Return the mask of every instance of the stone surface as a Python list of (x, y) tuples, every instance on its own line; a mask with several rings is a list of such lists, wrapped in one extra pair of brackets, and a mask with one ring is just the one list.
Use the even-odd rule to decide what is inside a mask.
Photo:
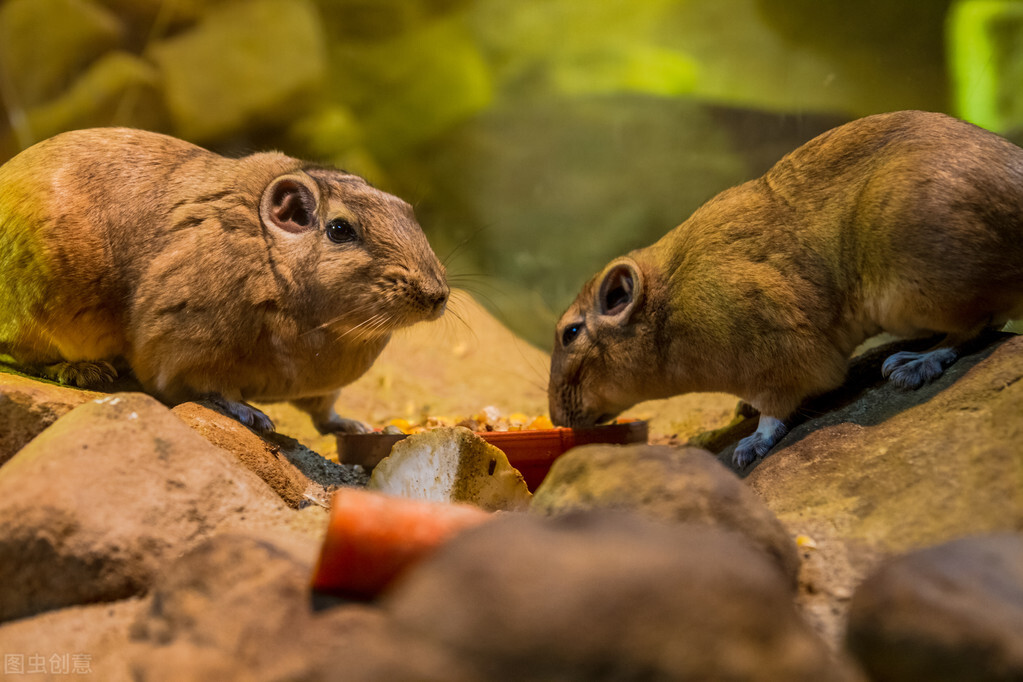
[(0, 60), (4, 65), (5, 84), (4, 96), (15, 100), (5, 102), (7, 109), (17, 111), (40, 104), (62, 92), (90, 62), (108, 50), (117, 47), (124, 37), (122, 25), (113, 13), (89, 0), (9, 0), (0, 7)]
[(1005, 682), (1023, 679), (1023, 534), (1007, 534), (963, 539), (912, 553), (887, 562), (861, 585), (853, 597), (849, 620), (848, 645), (873, 679), (894, 682)]
[(131, 668), (137, 681), (151, 682), (190, 679), (301, 680), (343, 679), (348, 680), (466, 680), (459, 672), (460, 664), (433, 646), (398, 631), (378, 608), (340, 605), (318, 611), (313, 605), (308, 584), (312, 564), (303, 548), (296, 551), (278, 543), (247, 534), (223, 534), (205, 541), (168, 566), (154, 586), (153, 594), (131, 628), (131, 637), (137, 646), (131, 653)]
[(745, 536), (755, 547), (769, 557), (795, 585), (799, 567), (799, 557), (786, 529), (751, 491), (737, 477), (705, 451), (694, 448), (678, 449), (661, 446), (620, 446), (591, 445), (575, 448), (558, 459), (536, 492), (530, 510), (544, 515), (558, 515), (568, 512), (593, 509), (629, 510), (666, 522), (694, 522), (723, 528)]
[[(792, 431), (746, 476), (746, 482), (794, 535), (807, 537), (814, 545), (803, 550), (799, 605), (821, 634), (836, 646), (841, 641), (850, 597), (861, 580), (887, 556), (971, 534), (1018, 529), (1023, 523), (1023, 427), (1018, 406), (1023, 403), (1023, 336), (992, 335), (978, 341), (973, 350), (945, 371), (938, 380), (915, 391), (899, 390), (883, 381), (879, 366), (891, 352), (926, 348), (934, 341), (900, 342), (873, 348), (854, 360), (844, 387), (805, 404)], [(717, 443), (735, 443), (756, 420), (734, 426), (731, 434), (715, 433)], [(730, 466), (732, 445), (719, 452), (720, 460)]]
[(0, 468), (0, 621), (65, 606), (120, 599), (145, 592), (161, 565), (219, 528), (234, 526), (284, 526), (288, 509), (275, 493), (223, 451), (196, 434), (154, 399), (141, 394), (116, 394), (78, 406), (47, 429)]
[(313, 92), (327, 69), (324, 40), (315, 6), (306, 0), (253, 0), (224, 4), (211, 8), (193, 28), (151, 46), (147, 53), (160, 69), (164, 82), (164, 96), (177, 134), (188, 139), (201, 142), (229, 135), (253, 126), (286, 120), (296, 103)]
[(323, 500), (325, 496), (324, 490), (316, 491), (308, 490), (311, 486), (310, 481), (281, 454), (279, 447), (272, 445), (236, 420), (199, 403), (184, 403), (173, 408), (172, 412), (193, 429), (214, 445), (235, 455), (240, 463), (257, 475), (291, 507), (297, 508), (308, 502), (307, 493), (316, 500)]
[(11, 373), (0, 367), (0, 466), (8, 460), (33, 438), (59, 418), (81, 403), (100, 397), (99, 393), (60, 386), (51, 382), (32, 379), (22, 375)]
[(688, 680), (721, 679), (808, 681), (858, 679), (843, 662), (832, 660), (823, 644), (796, 615), (786, 581), (774, 565), (729, 532), (693, 525), (669, 526), (621, 513), (587, 513), (547, 519), (512, 514), (463, 533), (412, 572), (385, 598), (384, 606), (404, 629), (443, 645), (476, 671), (478, 679), (496, 680), (657, 679)]
[(894, 347), (886, 346), (864, 355), (840, 392), (806, 408), (811, 414), (829, 410), (793, 429), (745, 480), (782, 520), (795, 523), (808, 518), (822, 519), (849, 538), (895, 551), (935, 544), (965, 534), (1019, 528), (1023, 522), (1023, 421), (1020, 417), (1023, 393), (1023, 336), (1008, 336), (956, 362), (935, 382), (916, 391), (902, 391), (882, 381), (878, 366)]
[(111, 51), (96, 60), (60, 95), (27, 111), (26, 120), (37, 139), (44, 139), (69, 129), (109, 126), (123, 126), (162, 130), (168, 129), (168, 118), (162, 99), (160, 75), (151, 63), (127, 52)]
[[(4, 679), (47, 679), (51, 680), (84, 679), (101, 680), (105, 682), (133, 682), (129, 657), (135, 646), (130, 639), (130, 628), (148, 603), (144, 598), (135, 597), (115, 602), (70, 607), (0, 624), (0, 656), (6, 663)], [(34, 663), (38, 673), (29, 674), (29, 663)], [(23, 664), (20, 674), (12, 665)]]

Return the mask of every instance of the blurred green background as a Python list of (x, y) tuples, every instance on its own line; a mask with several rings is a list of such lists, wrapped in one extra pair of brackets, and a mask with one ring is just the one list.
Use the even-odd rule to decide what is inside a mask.
[(411, 201), (440, 258), (447, 259), (454, 284), (467, 288), (517, 332), (542, 348), (551, 347), (554, 322), (585, 280), (614, 256), (654, 241), (718, 191), (760, 174), (782, 155), (827, 128), (869, 113), (912, 108), (947, 111), (1020, 141), (1023, 121), (1023, 1), (1013, 0), (304, 0), (0, 0), (0, 160), (61, 130), (102, 125), (127, 125), (167, 132), (232, 156), (269, 148), (348, 169)]

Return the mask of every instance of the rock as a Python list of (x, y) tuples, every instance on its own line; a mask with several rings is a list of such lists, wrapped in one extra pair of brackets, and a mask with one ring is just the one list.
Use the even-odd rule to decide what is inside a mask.
[[(1023, 336), (1008, 336), (955, 362), (937, 381), (916, 391), (902, 391), (882, 381), (879, 365), (895, 346), (880, 347), (858, 359), (845, 386), (837, 392), (807, 406), (804, 412), (821, 415), (796, 427), (745, 479), (771, 509), (794, 531), (808, 519), (823, 520), (849, 540), (861, 541), (891, 552), (934, 544), (968, 534), (1017, 529), (1023, 525), (1023, 489), (1018, 478), (1023, 456), (1023, 422), (1020, 418), (1023, 390)], [(720, 454), (728, 462), (729, 449)]]
[(625, 514), (589, 513), (547, 519), (511, 514), (478, 528), (465, 531), (414, 570), (384, 598), (383, 606), (406, 631), (444, 646), (476, 671), (477, 679), (512, 680), (670, 679), (675, 680), (735, 679), (752, 680), (858, 680), (845, 663), (831, 659), (824, 645), (795, 614), (787, 582), (774, 565), (729, 532), (694, 525), (668, 526)]
[[(5, 656), (5, 679), (17, 679), (15, 665), (22, 665), (21, 672), (29, 679), (73, 679), (83, 674), (105, 682), (133, 682), (128, 656), (135, 645), (130, 641), (129, 631), (132, 624), (148, 603), (143, 598), (132, 598), (115, 602), (71, 607), (5, 623), (0, 625), (0, 650)], [(49, 677), (28, 673), (33, 662), (36, 670)]]
[(100, 397), (99, 393), (60, 386), (51, 382), (32, 379), (5, 371), (0, 371), (0, 435), (0, 467), (12, 457), (29, 441), (59, 418), (81, 403)]
[(472, 504), (487, 511), (510, 511), (526, 509), (532, 496), (521, 473), (512, 467), (504, 453), (465, 427), (446, 427), (412, 435), (395, 443), (390, 454), (376, 465), (370, 479), (369, 488), (388, 494), (419, 500)]
[[(61, 92), (95, 59), (107, 50), (115, 48), (123, 39), (123, 27), (114, 14), (88, 0), (9, 0), (0, 6), (0, 63), (5, 64), (5, 101), (6, 106), (11, 113), (46, 102)], [(41, 140), (46, 135), (36, 135), (30, 142)]]
[(451, 11), (469, 0), (332, 0), (320, 3), (328, 25), (339, 40), (350, 42), (379, 40), (399, 35), (430, 21), (437, 15)]
[(326, 52), (318, 15), (314, 5), (307, 0), (254, 0), (213, 6), (191, 30), (173, 36), (150, 47), (146, 53), (158, 66), (165, 84), (165, 97), (176, 135), (202, 143), (223, 136), (237, 135), (256, 125), (285, 122), (303, 97), (309, 97), (321, 83), (326, 67)]
[(293, 509), (308, 503), (307, 493), (315, 499), (323, 501), (327, 495), (322, 489), (318, 491), (310, 490), (312, 483), (301, 474), (281, 453), (279, 448), (269, 443), (236, 420), (200, 404), (188, 402), (178, 405), (171, 411), (190, 427), (216, 446), (234, 455), (240, 463), (258, 476)]
[(692, 522), (720, 527), (743, 535), (760, 551), (774, 562), (795, 586), (800, 563), (796, 548), (784, 526), (742, 482), (708, 452), (694, 448), (678, 449), (661, 446), (620, 446), (590, 445), (575, 448), (556, 460), (550, 472), (535, 494), (529, 510), (546, 515), (557, 515), (579, 510), (602, 509), (630, 510), (651, 518), (667, 522)]
[(1016, 85), (1021, 62), (1018, 46), (1023, 36), (1023, 7), (1010, 0), (989, 0), (985, 2), (954, 2), (946, 19), (948, 62), (954, 100), (954, 111), (963, 118), (990, 130), (1011, 136), (1018, 145), (1023, 134), (1023, 101)]
[(1004, 682), (1023, 679), (1023, 535), (1007, 534), (963, 539), (889, 560), (861, 585), (852, 599), (847, 637), (849, 647), (873, 679), (894, 682)]
[(27, 120), (37, 139), (42, 139), (70, 129), (119, 125), (162, 130), (167, 129), (168, 121), (160, 89), (160, 75), (150, 63), (126, 52), (112, 51), (97, 59), (59, 96), (27, 111)]
[(139, 646), (132, 654), (132, 667), (136, 680), (151, 682), (190, 679), (309, 680), (342, 678), (347, 680), (392, 679), (459, 680), (459, 664), (435, 648), (397, 631), (377, 608), (344, 605), (317, 611), (310, 599), (308, 584), (311, 565), (305, 548), (294, 549), (250, 534), (226, 534), (210, 538), (171, 564), (157, 580), (147, 609), (142, 611), (131, 630), (132, 638)]
[[(966, 535), (1017, 529), (1023, 524), (1023, 490), (1018, 482), (1023, 431), (1018, 406), (1023, 402), (1023, 336), (997, 335), (985, 337), (936, 381), (915, 391), (903, 391), (887, 384), (879, 372), (882, 361), (894, 351), (926, 349), (934, 340), (892, 343), (868, 351), (853, 360), (846, 383), (835, 392), (807, 402), (797, 416), (801, 420), (768, 456), (747, 473), (747, 482), (791, 533), (811, 537), (818, 548), (805, 551), (798, 603), (820, 633), (837, 646), (841, 638), (850, 596), (858, 583), (887, 556)], [(717, 442), (734, 442), (743, 435), (744, 425), (739, 424), (731, 439), (720, 437)], [(719, 454), (719, 460), (731, 466), (731, 445)]]
[(140, 394), (117, 394), (80, 405), (42, 432), (0, 469), (0, 621), (76, 604), (122, 599), (145, 592), (161, 565), (217, 530), (234, 526), (285, 526), (287, 508), (274, 492), (230, 456), (191, 430), (153, 398)]
[[(456, 17), (424, 23), (414, 29), (377, 42), (338, 40), (331, 45), (330, 87), (333, 91), (344, 94), (343, 102), (353, 110), (363, 127), (368, 149), (385, 165), (406, 154), (413, 148), (444, 133), (455, 125), (478, 113), (492, 103), (494, 86), (487, 62), (462, 21)], [(383, 4), (411, 9), (408, 2)], [(379, 2), (373, 5), (385, 10)]]

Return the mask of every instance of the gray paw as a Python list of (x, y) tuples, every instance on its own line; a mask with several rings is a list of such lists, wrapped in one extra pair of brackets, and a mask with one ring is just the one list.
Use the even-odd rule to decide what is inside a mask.
[(882, 375), (898, 387), (906, 389), (915, 389), (935, 379), (942, 374), (945, 368), (954, 363), (958, 356), (957, 352), (951, 348), (942, 348), (931, 351), (925, 352), (916, 352), (902, 351), (893, 354), (886, 359), (882, 366)]
[(271, 419), (259, 410), (246, 403), (229, 400), (219, 395), (209, 395), (204, 398), (219, 407), (224, 413), (260, 434), (274, 433), (275, 427)]
[(324, 434), (330, 433), (339, 434), (355, 434), (368, 433), (372, 431), (371, 427), (363, 422), (354, 419), (342, 418), (334, 414), (332, 417), (324, 422), (315, 424), (318, 431)]
[(773, 444), (767, 442), (763, 435), (757, 431), (749, 436), (740, 440), (733, 453), (732, 461), (734, 466), (739, 469), (744, 469), (756, 460), (765, 456)]
[(788, 430), (781, 420), (767, 415), (761, 415), (757, 430), (749, 436), (740, 440), (733, 453), (733, 466), (740, 470), (744, 469), (756, 460), (765, 456), (777, 442), (783, 438)]

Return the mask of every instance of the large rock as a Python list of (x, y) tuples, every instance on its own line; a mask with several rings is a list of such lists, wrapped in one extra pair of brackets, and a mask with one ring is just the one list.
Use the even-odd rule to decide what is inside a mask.
[[(492, 103), (494, 86), (487, 62), (462, 21), (457, 19), (425, 22), (410, 30), (380, 41), (370, 42), (342, 38), (331, 43), (330, 90), (343, 94), (342, 101), (355, 112), (363, 126), (369, 150), (384, 162), (390, 162), (406, 154), (417, 145), (435, 138), (453, 126), (486, 108)], [(379, 10), (397, 3), (374, 3)], [(399, 3), (407, 11), (411, 2)]]
[(128, 657), (135, 647), (130, 638), (131, 626), (148, 604), (146, 599), (135, 597), (115, 602), (70, 607), (0, 624), (0, 651), (5, 655), (5, 679), (47, 679), (51, 680), (92, 679), (107, 682), (134, 682)]
[[(802, 420), (747, 476), (746, 481), (794, 535), (802, 536), (804, 554), (799, 604), (816, 628), (837, 646), (851, 596), (857, 584), (887, 556), (970, 534), (1016, 529), (1023, 525), (1023, 447), (1023, 425), (1018, 408), (1023, 402), (1023, 337), (997, 335), (979, 340), (975, 347), (933, 383), (914, 391), (899, 390), (882, 379), (880, 365), (895, 350), (926, 348), (933, 340), (889, 344), (867, 352), (853, 360), (846, 383), (837, 391), (806, 403), (796, 418)], [(753, 418), (708, 441), (731, 442), (718, 456), (729, 467), (735, 441), (756, 426)]]
[(282, 500), (259, 479), (236, 462), (233, 457), (196, 434), (156, 400), (142, 394), (116, 394), (81, 405), (54, 423), (0, 468), (0, 621), (64, 606), (125, 598), (146, 591), (159, 568), (171, 557), (176, 556), (220, 528), (236, 526), (284, 527), (287, 509)]
[(33, 438), (59, 418), (81, 403), (100, 397), (99, 393), (60, 386), (51, 382), (37, 380), (0, 370), (0, 440), (0, 467)]
[(851, 607), (847, 638), (849, 646), (873, 679), (891, 682), (1006, 682), (1023, 679), (1023, 534), (968, 538), (908, 554), (886, 563), (857, 589)]
[(44, 139), (70, 129), (109, 126), (124, 126), (160, 130), (167, 130), (169, 123), (162, 96), (160, 75), (150, 62), (124, 51), (111, 51), (96, 60), (60, 95), (27, 111), (26, 120), (37, 139)]
[(625, 514), (588, 514), (549, 519), (512, 515), (462, 533), (407, 576), (385, 599), (384, 605), (407, 631), (445, 646), (486, 680), (530, 680), (653, 679), (690, 680), (722, 679), (808, 681), (857, 679), (843, 663), (831, 659), (825, 646), (795, 613), (786, 580), (773, 564), (730, 533), (699, 526), (668, 526)]
[[(303, 448), (298, 442), (272, 435), (265, 439), (258, 436), (237, 420), (198, 403), (182, 403), (171, 411), (212, 444), (234, 455), (238, 461), (252, 471), (291, 507), (299, 508), (310, 503), (325, 504), (328, 490), (340, 485), (356, 483), (360, 479), (351, 469), (329, 461)], [(335, 471), (336, 476), (319, 476), (315, 479), (306, 475), (306, 471), (312, 472), (310, 466), (299, 467), (309, 455), (319, 460), (322, 468)]]
[(893, 348), (883, 347), (864, 355), (856, 364), (845, 387), (805, 410), (812, 414), (833, 408), (797, 427), (748, 475), (747, 482), (782, 520), (795, 527), (810, 519), (824, 520), (846, 538), (897, 551), (935, 544), (966, 534), (1015, 529), (1023, 526), (1023, 485), (1019, 473), (1023, 464), (1023, 422), (1020, 418), (1023, 392), (1023, 336), (1009, 336), (956, 362), (934, 383), (915, 391), (902, 391), (882, 381), (879, 365)]
[(740, 480), (709, 453), (695, 448), (679, 449), (661, 446), (622, 446), (590, 445), (576, 448), (556, 460), (550, 472), (536, 492), (530, 510), (549, 515), (593, 509), (630, 510), (664, 522), (694, 522), (723, 528), (745, 536), (758, 549), (771, 559), (795, 585), (800, 563), (796, 548), (784, 526)]
[(176, 133), (182, 137), (202, 142), (243, 132), (254, 126), (284, 122), (303, 98), (311, 98), (326, 70), (326, 50), (319, 17), (314, 5), (307, 0), (253, 0), (214, 6), (193, 28), (151, 46), (147, 53), (160, 69), (165, 85), (165, 97)]
[(302, 680), (342, 679), (347, 680), (388, 680), (408, 679), (445, 681), (467, 679), (460, 671), (463, 666), (446, 653), (395, 628), (380, 610), (369, 607), (340, 605), (322, 610), (315, 609), (309, 593), (311, 558), (303, 546), (293, 547), (249, 534), (226, 534), (212, 537), (169, 565), (157, 581), (147, 607), (140, 612), (130, 632), (137, 647), (129, 652), (135, 681), (153, 682), (189, 679)]
[[(4, 63), (5, 80), (5, 97), (14, 99), (5, 103), (8, 111), (13, 113), (41, 103), (57, 95), (92, 61), (108, 50), (118, 46), (124, 38), (122, 24), (113, 13), (89, 0), (10, 0), (0, 6), (0, 62)], [(41, 136), (27, 141), (38, 141)]]

